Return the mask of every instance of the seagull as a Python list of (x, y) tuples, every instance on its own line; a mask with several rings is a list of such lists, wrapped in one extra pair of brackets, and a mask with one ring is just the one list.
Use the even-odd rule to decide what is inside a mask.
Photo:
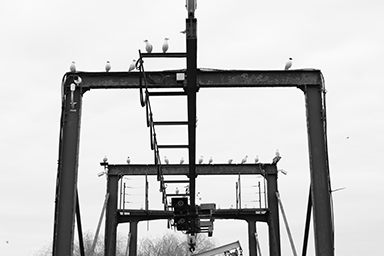
[(178, 193), (179, 195), (179, 190), (177, 186), (175, 191), (177, 195)]
[(285, 66), (285, 70), (287, 70), (291, 68), (292, 64), (292, 58), (288, 58), (290, 59), (286, 62)]
[(165, 38), (164, 41), (163, 45), (162, 46), (163, 53), (166, 53), (167, 49), (168, 51), (169, 46), (168, 42), (169, 38)]
[(213, 162), (213, 158), (211, 156), (208, 162), (208, 164), (211, 164)]
[(247, 160), (248, 156), (247, 155), (241, 160), (241, 164), (245, 164)]
[(127, 164), (130, 164), (131, 160), (129, 156), (128, 156), (126, 160)]
[(277, 164), (277, 163), (281, 158), (280, 154), (278, 149), (277, 148), (275, 155), (275, 156), (272, 161), (273, 164)]
[(149, 42), (148, 40), (144, 40), (144, 41), (146, 44), (146, 48), (145, 48), (147, 52), (147, 53), (151, 53), (153, 48), (153, 47)]
[(131, 64), (130, 64), (128, 72), (130, 72), (135, 69), (136, 61), (134, 58)]
[(167, 157), (165, 155), (164, 160), (167, 165), (169, 164), (169, 161)]
[(275, 157), (280, 157), (280, 154), (278, 149), (277, 148), (275, 155), (277, 156)]
[(106, 155), (103, 159), (103, 161), (105, 164), (108, 160), (107, 156)]
[(70, 66), (70, 71), (72, 72), (76, 72), (76, 68), (75, 61), (72, 61), (71, 65)]
[(255, 163), (258, 163), (259, 161), (259, 159), (258, 154), (255, 158)]
[(182, 156), (180, 160), (180, 165), (184, 163), (184, 158)]
[(234, 159), (229, 159), (228, 162), (228, 164), (232, 164), (233, 160)]
[(198, 161), (199, 164), (202, 164), (203, 162), (203, 156), (200, 156), (199, 160)]
[(109, 61), (107, 61), (105, 67), (106, 72), (109, 72), (111, 69), (111, 65)]

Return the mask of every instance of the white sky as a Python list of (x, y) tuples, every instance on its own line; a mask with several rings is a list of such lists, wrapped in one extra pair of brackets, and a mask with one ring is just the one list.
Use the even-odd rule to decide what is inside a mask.
[[(380, 187), (384, 176), (381, 160), (384, 154), (383, 83), (381, 78), (384, 38), (382, 31), (384, 5), (383, 1), (323, 1), (319, 2), (295, 1), (200, 1), (196, 14), (198, 21), (198, 67), (210, 68), (263, 70), (282, 69), (289, 56), (294, 59), (293, 69), (314, 68), (322, 70), (326, 80), (327, 95), (329, 152), (332, 188), (348, 187), (334, 194), (336, 255), (379, 255), (384, 225), (382, 217), (384, 188)], [(178, 32), (185, 28), (186, 13), (183, 0), (101, 1), (1, 1), (0, 6), (0, 26), (1, 42), (0, 53), (1, 87), (0, 114), (1, 118), (0, 149), (2, 160), (0, 187), (0, 255), (32, 255), (53, 241), (54, 200), (58, 153), (60, 106), (60, 81), (72, 60), (76, 60), (79, 71), (103, 71), (106, 60), (110, 60), (114, 71), (125, 71), (144, 46), (143, 40), (148, 39), (155, 47), (154, 51), (160, 51), (163, 37), (169, 37), (170, 51), (185, 51), (185, 37)], [(247, 154), (251, 160), (258, 154), (262, 162), (270, 162), (278, 148), (282, 156), (279, 166), (290, 173), (279, 177), (279, 188), (298, 251), (301, 252), (309, 182), (306, 124), (303, 92), (292, 89), (202, 89), (198, 95), (197, 155), (214, 158), (215, 163), (224, 163), (231, 157), (237, 163)], [(145, 110), (140, 107), (138, 91), (129, 90), (113, 91), (88, 91), (84, 97), (80, 146), (79, 189), (84, 230), (95, 231), (105, 192), (105, 179), (95, 175), (102, 170), (98, 164), (106, 154), (110, 163), (123, 163), (129, 154), (133, 163), (153, 163), (152, 153), (149, 148), (149, 132), (145, 125)], [(214, 179), (199, 177), (197, 181), (204, 202), (216, 201), (223, 208), (235, 203), (234, 185), (237, 177)], [(248, 254), (246, 223), (238, 221), (216, 221), (214, 235), (218, 245), (239, 240)], [(160, 120), (186, 118), (186, 102), (158, 101), (154, 104), (154, 118)], [(149, 60), (145, 63), (146, 70), (160, 70), (186, 67), (182, 60)], [(186, 140), (186, 131), (162, 129), (159, 133), (159, 141), (176, 142)], [(140, 224), (139, 236), (155, 236), (166, 231), (165, 222), (154, 222), (147, 233), (145, 223)], [(291, 255), (286, 232), (281, 221), (282, 255)], [(178, 162), (181, 156), (187, 157), (186, 151), (164, 151), (173, 164)], [(264, 225), (259, 226), (263, 255), (267, 255), (268, 249)], [(160, 208), (160, 197), (152, 191), (151, 207)], [(244, 190), (258, 181), (247, 177), (243, 177)], [(159, 185), (152, 181), (151, 188), (155, 192)], [(312, 239), (308, 255), (314, 255)], [(119, 228), (123, 235), (127, 228), (126, 224)]]

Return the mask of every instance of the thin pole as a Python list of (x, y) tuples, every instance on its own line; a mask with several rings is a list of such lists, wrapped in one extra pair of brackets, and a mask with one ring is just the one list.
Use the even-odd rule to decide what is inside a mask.
[(308, 241), (310, 225), (311, 216), (312, 206), (311, 192), (311, 188), (310, 186), (309, 193), (307, 208), (307, 211), (306, 218), (304, 235), (302, 252), (302, 256), (306, 256), (307, 250)]
[(262, 208), (261, 203), (261, 185), (259, 180), (258, 184), (259, 192), (259, 208)]
[(241, 177), (239, 173), (238, 177), (239, 191), (239, 209), (241, 209)]
[(101, 212), (99, 219), (99, 220), (95, 234), (94, 239), (92, 244), (91, 253), (90, 255), (93, 255), (97, 242), (100, 229), (104, 215), (107, 203), (109, 197), (109, 193), (107, 193), (105, 197), (105, 198)]
[(78, 231), (80, 255), (83, 256), (85, 256), (84, 245), (82, 233), (82, 226), (81, 222), (80, 209), (79, 202), (78, 191), (76, 187), (76, 215)]
[(281, 212), (283, 216), (283, 218), (286, 228), (290, 243), (294, 256), (297, 256), (296, 248), (295, 247), (292, 236), (288, 223), (283, 206), (283, 205), (280, 199), (279, 193), (276, 190), (276, 197), (277, 197)]

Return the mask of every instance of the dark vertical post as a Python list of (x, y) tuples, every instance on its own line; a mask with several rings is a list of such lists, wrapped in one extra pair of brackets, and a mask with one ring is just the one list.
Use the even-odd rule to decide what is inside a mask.
[(329, 179), (329, 174), (327, 166), (327, 153), (325, 137), (323, 103), (321, 93), (322, 88), (318, 86), (306, 86), (305, 95), (307, 115), (307, 126), (309, 146), (310, 173), (311, 175), (311, 189), (314, 220), (314, 235), (316, 256), (330, 256), (334, 255), (333, 233), (332, 226)]
[(248, 232), (249, 250), (249, 256), (257, 256), (257, 243), (255, 233), (256, 235), (256, 221), (252, 220), (247, 220), (248, 226)]
[[(196, 27), (197, 21), (194, 17), (193, 13), (189, 13), (188, 19), (186, 21), (186, 25), (187, 37), (186, 41), (187, 57), (187, 85), (186, 90), (187, 94), (188, 114), (188, 134), (189, 156), (189, 174), (190, 184), (189, 188), (190, 190), (190, 204), (192, 209), (195, 209), (195, 191), (196, 173), (195, 169), (196, 161), (196, 104), (197, 82), (196, 74), (197, 70), (197, 44)], [(195, 233), (195, 221), (192, 221), (192, 233)]]
[(267, 180), (267, 190), (268, 206), (270, 213), (268, 222), (269, 230), (269, 240), (270, 250), (269, 256), (280, 256), (281, 254), (280, 236), (279, 217), (278, 202), (276, 196), (276, 191), (278, 191), (277, 180), (277, 169), (276, 165), (272, 165), (270, 169), (265, 172), (267, 172), (266, 176)]
[(241, 176), (239, 172), (238, 178), (239, 192), (239, 209), (243, 208), (241, 206)]
[(309, 235), (310, 224), (312, 208), (311, 190), (311, 187), (310, 187), (308, 200), (307, 209), (306, 219), (305, 226), (303, 242), (302, 255), (302, 256), (306, 256), (307, 250), (308, 241)]
[(78, 232), (79, 242), (80, 255), (83, 256), (85, 256), (85, 254), (83, 238), (82, 226), (81, 221), (80, 206), (78, 192), (77, 188), (76, 190), (76, 216)]
[(129, 250), (129, 256), (136, 256), (137, 254), (137, 235), (138, 221), (136, 220), (131, 220), (130, 223), (130, 233)]
[(106, 214), (105, 231), (105, 239), (104, 243), (105, 247), (105, 256), (116, 256), (116, 247), (117, 225), (117, 220), (118, 188), (118, 184), (119, 176), (115, 175), (108, 175), (107, 182), (107, 193), (109, 193), (107, 204)]
[[(78, 159), (80, 131), (80, 125), (82, 98), (82, 93), (79, 87), (76, 88), (72, 96), (67, 83), (66, 90), (65, 101), (63, 101), (59, 148), (59, 157), (55, 201), (55, 215), (54, 226), (53, 249), (53, 256), (65, 256), (72, 255), (74, 232), (75, 209), (78, 167)], [(76, 102), (76, 104), (70, 104)]]

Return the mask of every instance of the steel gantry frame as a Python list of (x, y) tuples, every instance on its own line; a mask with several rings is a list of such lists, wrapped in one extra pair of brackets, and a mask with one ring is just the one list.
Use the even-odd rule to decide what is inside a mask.
[[(320, 70), (300, 70), (280, 71), (276, 70), (264, 71), (242, 70), (202, 70), (196, 69), (196, 83), (199, 88), (232, 88), (269, 87), (273, 88), (280, 87), (292, 87), (299, 88), (304, 92), (305, 100), (309, 153), (311, 184), (311, 203), (313, 210), (314, 235), (316, 255), (321, 256), (334, 255), (334, 243), (331, 213), (329, 174), (327, 158), (327, 152), (323, 95), (323, 80)], [(66, 73), (63, 82), (62, 110), (59, 145), (59, 155), (55, 204), (54, 236), (53, 243), (53, 256), (72, 255), (72, 250), (74, 234), (74, 225), (76, 209), (76, 197), (80, 132), (80, 124), (83, 94), (87, 91), (97, 89), (135, 89), (140, 88), (140, 74), (136, 72), (79, 72), (75, 73)], [(151, 78), (152, 83), (147, 86), (152, 89), (165, 88), (184, 88), (184, 81), (176, 80), (177, 74), (185, 74), (186, 70), (146, 71), (147, 76)]]

